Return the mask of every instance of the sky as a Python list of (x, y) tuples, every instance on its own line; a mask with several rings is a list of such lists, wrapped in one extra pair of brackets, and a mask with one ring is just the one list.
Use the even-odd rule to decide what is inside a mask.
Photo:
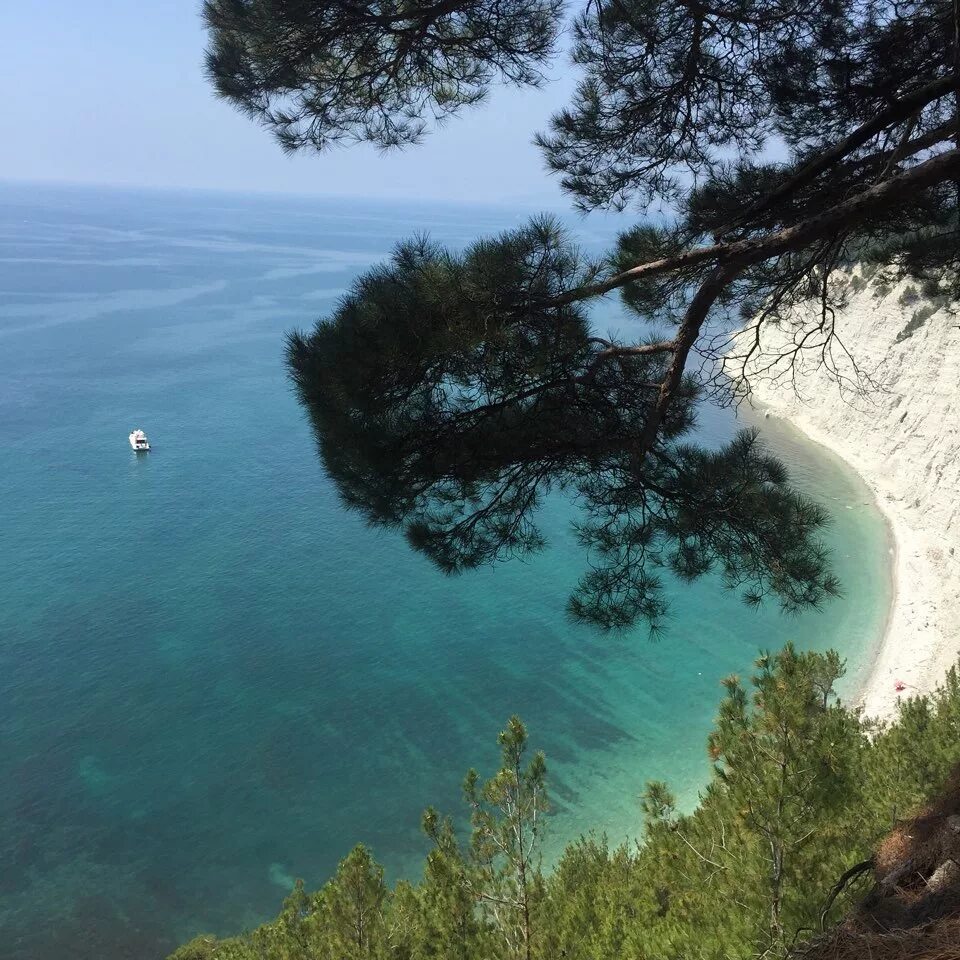
[(418, 147), (383, 155), (365, 144), (287, 157), (264, 129), (215, 97), (201, 70), (205, 38), (199, 14), (200, 0), (1, 0), (0, 13), (0, 180), (52, 181), (171, 188), (189, 188), (486, 203), (516, 203), (526, 206), (569, 208), (555, 177), (548, 176), (530, 138), (569, 97), (576, 78), (562, 59), (552, 69), (559, 79), (540, 90), (498, 89), (483, 106), (460, 115)]

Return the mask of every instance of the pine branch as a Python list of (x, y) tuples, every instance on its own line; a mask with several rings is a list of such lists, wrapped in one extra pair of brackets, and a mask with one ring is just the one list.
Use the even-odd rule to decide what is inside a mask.
[(600, 296), (639, 280), (713, 263), (743, 268), (798, 249), (837, 230), (840, 226), (851, 226), (900, 203), (915, 192), (960, 176), (960, 148), (939, 154), (907, 171), (866, 189), (821, 214), (765, 236), (695, 248), (684, 253), (637, 265), (604, 281), (584, 286), (542, 302), (542, 307), (556, 307)]
[(813, 181), (822, 173), (834, 166), (872, 137), (893, 125), (908, 118), (918, 110), (960, 87), (960, 75), (953, 74), (939, 79), (895, 100), (888, 108), (880, 112), (841, 141), (806, 164), (794, 175), (779, 187), (741, 213), (734, 221), (716, 230), (714, 236), (717, 241), (752, 217), (767, 211), (777, 203)]

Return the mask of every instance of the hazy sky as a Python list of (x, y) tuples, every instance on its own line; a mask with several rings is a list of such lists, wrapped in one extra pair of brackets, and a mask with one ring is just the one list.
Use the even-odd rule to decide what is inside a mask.
[(500, 90), (482, 107), (466, 112), (417, 148), (384, 156), (364, 145), (319, 154), (285, 157), (267, 132), (214, 97), (201, 69), (205, 35), (199, 17), (200, 0), (1, 0), (0, 5), (0, 179), (44, 180), (168, 187), (189, 187), (490, 202), (501, 201), (567, 207), (554, 178), (545, 175), (539, 153), (529, 144), (533, 134), (568, 97), (574, 81), (562, 60), (554, 67), (567, 77), (539, 91)]

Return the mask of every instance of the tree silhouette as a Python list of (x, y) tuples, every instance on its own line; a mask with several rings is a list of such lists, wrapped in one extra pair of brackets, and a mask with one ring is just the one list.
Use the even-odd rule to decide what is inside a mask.
[[(321, 455), (344, 500), (375, 524), (402, 527), (412, 543), (451, 573), (541, 546), (535, 511), (550, 489), (566, 489), (583, 506), (579, 531), (592, 563), (569, 604), (572, 615), (608, 627), (663, 623), (662, 570), (688, 580), (715, 569), (752, 604), (772, 594), (787, 611), (818, 604), (838, 588), (817, 535), (827, 516), (790, 487), (785, 471), (749, 432), (714, 453), (687, 443), (699, 401), (727, 402), (750, 389), (749, 371), (765, 324), (788, 325), (794, 346), (779, 358), (788, 369), (802, 352), (855, 351), (837, 337), (833, 315), (842, 298), (830, 276), (858, 259), (880, 255), (896, 268), (958, 288), (960, 167), (960, 13), (955, 0), (590, 0), (572, 23), (572, 60), (582, 77), (571, 103), (537, 139), (547, 163), (580, 209), (669, 206), (674, 216), (665, 226), (641, 222), (601, 262), (590, 262), (558, 224), (545, 218), (457, 253), (419, 237), (398, 247), (390, 261), (360, 278), (330, 317), (289, 338), (289, 367), (317, 434)], [(220, 94), (268, 126), (286, 149), (320, 148), (351, 138), (393, 148), (418, 141), (433, 124), (479, 101), (493, 83), (539, 84), (563, 22), (560, 5), (542, 0), (419, 3), (297, 0), (207, 0), (208, 70)], [(639, 316), (670, 333), (632, 344), (598, 337), (587, 322), (590, 302), (616, 290)], [(770, 161), (769, 145), (777, 143), (787, 160)]]

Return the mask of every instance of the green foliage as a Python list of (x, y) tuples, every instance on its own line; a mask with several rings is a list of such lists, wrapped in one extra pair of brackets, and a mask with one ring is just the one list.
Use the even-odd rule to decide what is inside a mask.
[(215, 960), (217, 950), (222, 948), (222, 944), (213, 935), (205, 934), (196, 937), (179, 948), (170, 955), (169, 960)]
[(913, 285), (907, 285), (899, 296), (898, 301), (899, 305), (911, 305), (917, 302), (919, 298), (919, 294)]
[(382, 867), (374, 861), (366, 848), (359, 844), (341, 863), (334, 878), (322, 890), (315, 909), (320, 918), (323, 940), (329, 950), (345, 960), (371, 960), (382, 955), (387, 933), (384, 911), (387, 894)]
[(470, 769), (464, 783), (464, 795), (471, 812), (470, 875), (474, 896), (504, 940), (507, 957), (517, 960), (532, 960), (536, 916), (543, 898), (543, 881), (541, 871), (541, 850), (545, 816), (549, 809), (546, 787), (546, 767), (544, 755), (538, 751), (525, 768), (522, 761), (527, 745), (527, 732), (520, 719), (514, 715), (499, 736), (502, 759), (501, 770), (482, 786), (477, 771)]
[[(649, 279), (632, 283), (624, 288), (621, 295), (625, 305), (644, 319), (674, 322), (688, 292), (689, 277), (682, 275), (655, 276)], [(679, 254), (684, 248), (683, 238), (676, 230), (645, 224), (640, 224), (620, 234), (611, 259), (611, 266), (618, 273), (629, 269), (636, 264), (657, 260)]]
[(789, 645), (776, 658), (762, 657), (752, 683), (754, 691), (751, 699), (736, 677), (723, 681), (727, 692), (708, 743), (718, 782), (724, 785), (725, 801), (740, 812), (739, 827), (760, 846), (769, 865), (762, 876), (754, 875), (753, 897), (767, 909), (767, 929), (753, 935), (763, 953), (784, 954), (788, 944), (786, 932), (802, 918), (793, 901), (800, 883), (816, 879), (822, 854), (811, 838), (825, 836), (858, 777), (859, 724), (856, 716), (830, 701), (832, 687), (843, 671), (836, 655), (799, 654)]
[(864, 276), (854, 275), (851, 279), (850, 284), (852, 292), (855, 294), (862, 292), (867, 287), (869, 280)]
[[(545, 219), (454, 253), (419, 237), (398, 247), (390, 262), (367, 273), (315, 331), (289, 337), (289, 368), (315, 428), (325, 465), (345, 503), (378, 524), (395, 527), (449, 573), (536, 550), (544, 543), (534, 515), (549, 490), (566, 489), (585, 507), (581, 532), (593, 565), (568, 605), (572, 616), (609, 628), (664, 623), (663, 571), (688, 579), (716, 569), (752, 603), (771, 594), (788, 610), (819, 603), (837, 590), (815, 536), (820, 514), (799, 500), (752, 439), (743, 438), (715, 457), (682, 448), (703, 399), (732, 402), (736, 392), (727, 373), (751, 373), (728, 355), (730, 326), (736, 316), (790, 325), (782, 362), (791, 367), (804, 349), (829, 357), (835, 330), (821, 320), (843, 306), (846, 286), (829, 280), (838, 268), (880, 255), (896, 275), (946, 276), (960, 295), (958, 216), (960, 153), (955, 147), (957, 38), (952, 0), (714, 0), (710, 4), (651, 0), (582, 1), (571, 22), (573, 66), (581, 73), (569, 104), (537, 139), (549, 167), (581, 209), (635, 206), (669, 212), (666, 224), (638, 223), (599, 264), (589, 264), (557, 224)], [(492, 83), (538, 84), (565, 13), (558, 0), (206, 0), (207, 68), (219, 94), (269, 128), (287, 150), (322, 149), (342, 140), (365, 140), (387, 147), (416, 143), (431, 125), (482, 99)], [(593, 335), (586, 303), (616, 288), (630, 308), (670, 338), (623, 343)], [(770, 161), (771, 137), (787, 148), (784, 162)], [(814, 297), (817, 311), (796, 310)]]
[[(678, 201), (693, 233), (705, 233), (741, 217), (805, 163), (888, 104), (889, 91), (910, 89), (937, 74), (936, 62), (949, 69), (953, 37), (948, 0), (892, 5), (866, 0), (725, 0), (709, 5), (627, 0), (584, 8), (575, 25), (573, 58), (584, 74), (570, 105), (553, 118), (550, 132), (537, 138), (551, 167), (563, 176), (563, 184), (583, 208)], [(756, 223), (768, 227), (783, 223), (838, 195), (837, 189), (884, 164), (873, 150), (859, 156), (849, 155), (815, 186), (791, 191)], [(770, 136), (781, 138), (792, 151), (789, 164), (762, 163), (762, 149)], [(931, 121), (950, 115), (950, 105), (931, 109)], [(690, 173), (699, 185), (690, 190)]]
[[(956, 133), (956, 28), (952, 0), (717, 0), (709, 4), (621, 0), (582, 4), (573, 26), (573, 60), (583, 74), (570, 104), (537, 139), (548, 165), (580, 208), (669, 206), (674, 223), (629, 229), (602, 265), (588, 264), (560, 228), (546, 218), (455, 254), (418, 237), (360, 280), (330, 318), (288, 340), (291, 372), (343, 501), (375, 523), (402, 528), (413, 545), (451, 573), (540, 547), (534, 514), (549, 490), (575, 492), (585, 512), (578, 529), (592, 564), (569, 603), (572, 615), (610, 628), (663, 620), (660, 571), (688, 581), (715, 569), (752, 604), (772, 594), (787, 611), (817, 604), (838, 590), (817, 537), (826, 515), (790, 488), (784, 470), (749, 433), (716, 453), (686, 445), (698, 401), (718, 388), (708, 361), (718, 358), (710, 330), (736, 315), (797, 324), (794, 308), (814, 296), (822, 302), (811, 324), (843, 304), (847, 284), (829, 282), (835, 268), (862, 261), (881, 298), (907, 273), (943, 297), (960, 294)], [(832, 696), (840, 660), (788, 649), (760, 660), (749, 686), (729, 678), (709, 745), (715, 771), (694, 812), (681, 813), (666, 784), (650, 783), (641, 801), (647, 833), (635, 851), (591, 836), (571, 845), (547, 877), (539, 869), (547, 770), (540, 754), (525, 765), (526, 731), (515, 717), (501, 735), (502, 769), (485, 784), (471, 771), (465, 784), (473, 835), (463, 848), (451, 821), (428, 809), (423, 826), (433, 845), (421, 882), (386, 889), (381, 868), (358, 846), (316, 895), (296, 886), (277, 920), (233, 941), (197, 938), (176, 960), (375, 960), (575, 960), (782, 957), (797, 932), (815, 927), (824, 893), (901, 816), (931, 794), (960, 755), (960, 683), (954, 671), (936, 696), (908, 701), (892, 728), (876, 731)], [(558, 0), (440, 0), (436, 3), (207, 0), (208, 70), (220, 94), (267, 126), (288, 151), (362, 139), (388, 148), (418, 142), (429, 126), (482, 99), (491, 83), (538, 84), (562, 22)], [(640, 317), (677, 331), (669, 340), (626, 344), (593, 336), (584, 303), (616, 287)], [(770, 162), (763, 150), (772, 136), (788, 148), (785, 162)], [(909, 337), (929, 315), (916, 310), (899, 339)], [(894, 177), (898, 189), (871, 200)]]
[(913, 335), (914, 332), (923, 326), (927, 319), (936, 312), (937, 306), (933, 304), (929, 304), (914, 311), (907, 323), (897, 336), (895, 342), (899, 343)]
[(865, 265), (865, 269), (882, 270), (883, 283), (889, 287), (907, 276), (920, 282), (922, 295), (928, 299), (939, 299), (945, 303), (960, 297), (960, 247), (957, 242), (958, 224), (955, 204), (946, 197), (942, 208), (928, 211), (924, 217), (917, 217), (912, 224), (899, 226), (892, 224), (886, 229), (874, 232), (872, 236), (856, 245), (856, 252)]
[[(200, 935), (171, 954), (168, 960), (263, 960), (263, 955), (251, 938), (243, 937), (221, 940), (209, 935)], [(269, 955), (275, 960), (287, 960), (294, 957), (298, 960), (303, 960), (310, 955), (303, 952), (294, 940), (279, 946), (277, 951)]]
[(408, 887), (408, 893), (415, 918), (415, 935), (416, 955), (425, 959), (464, 960), (489, 953), (494, 935), (478, 907), (473, 883), (474, 875), (461, 850), (451, 819), (439, 817), (431, 807), (424, 814), (423, 830), (434, 846), (427, 858), (423, 879), (418, 888)]
[[(659, 574), (665, 570), (687, 581), (716, 570), (751, 603), (773, 595), (786, 610), (817, 605), (838, 589), (818, 537), (827, 515), (792, 489), (782, 465), (766, 453), (756, 434), (746, 432), (720, 451), (707, 452), (681, 442), (693, 427), (696, 389), (681, 381), (647, 457), (638, 452), (669, 357), (663, 349), (635, 350), (591, 335), (583, 307), (556, 301), (571, 289), (591, 280), (597, 267), (587, 262), (555, 221), (540, 217), (527, 226), (455, 254), (423, 239), (398, 247), (390, 263), (361, 277), (330, 319), (289, 338), (288, 358), (301, 399), (311, 416), (324, 464), (345, 503), (375, 524), (403, 528), (410, 543), (450, 574), (539, 549), (544, 541), (534, 517), (546, 494), (557, 487), (575, 493), (585, 515), (577, 530), (593, 561), (568, 605), (574, 618), (617, 629), (643, 620), (656, 630), (667, 613)], [(648, 230), (622, 239), (632, 248), (663, 249), (670, 237)]]
[(308, 147), (322, 150), (341, 140), (371, 141), (384, 148), (419, 142), (431, 121), (439, 122), (466, 106), (480, 102), (495, 79), (519, 86), (538, 85), (560, 23), (561, 5), (555, 0), (498, 0), (494, 2), (426, 2), (421, 5), (401, 0), (362, 4), (345, 0), (205, 0), (204, 19), (211, 36), (206, 59), (207, 72), (220, 95), (268, 127), (287, 151)]
[[(299, 882), (276, 919), (243, 937), (220, 941), (200, 936), (173, 954), (170, 960), (551, 960), (610, 960), (613, 956), (704, 960), (785, 956), (798, 934), (819, 928), (821, 909), (832, 886), (847, 868), (869, 856), (881, 837), (940, 789), (949, 770), (960, 761), (960, 675), (954, 668), (935, 695), (908, 699), (892, 725), (880, 728), (837, 700), (832, 687), (844, 670), (837, 654), (802, 653), (789, 646), (776, 655), (762, 655), (748, 684), (729, 677), (708, 744), (714, 771), (693, 812), (682, 813), (665, 783), (649, 783), (641, 801), (646, 830), (640, 844), (611, 848), (605, 837), (585, 836), (568, 846), (550, 873), (540, 872), (539, 847), (547, 805), (545, 763), (540, 753), (525, 762), (528, 735), (515, 717), (500, 736), (502, 768), (485, 783), (471, 770), (464, 787), (472, 825), (470, 843), (461, 846), (452, 821), (428, 809), (422, 825), (432, 845), (421, 882), (385, 887), (382, 870), (363, 846), (354, 848), (322, 890), (310, 895)], [(826, 920), (837, 919), (862, 890), (862, 881), (838, 899)]]

